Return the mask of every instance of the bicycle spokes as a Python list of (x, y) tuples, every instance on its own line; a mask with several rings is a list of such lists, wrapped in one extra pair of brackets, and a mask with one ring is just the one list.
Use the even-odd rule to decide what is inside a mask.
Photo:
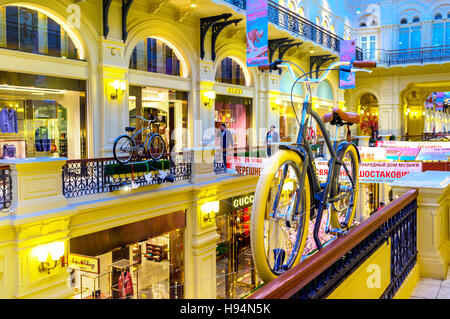
[(278, 171), (273, 179), (267, 205), (267, 214), (264, 227), (266, 259), (273, 272), (278, 273), (290, 268), (290, 267), (297, 256), (299, 243), (301, 238), (304, 220), (304, 213), (299, 202), (300, 184), (300, 170), (292, 163), (287, 162)]

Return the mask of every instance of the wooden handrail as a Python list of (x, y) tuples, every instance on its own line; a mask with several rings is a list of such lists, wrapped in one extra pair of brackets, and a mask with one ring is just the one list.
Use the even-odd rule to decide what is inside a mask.
[(352, 249), (408, 204), (418, 197), (418, 189), (412, 189), (395, 200), (351, 230), (344, 236), (336, 239), (319, 251), (269, 283), (263, 286), (246, 299), (288, 299), (296, 293)]

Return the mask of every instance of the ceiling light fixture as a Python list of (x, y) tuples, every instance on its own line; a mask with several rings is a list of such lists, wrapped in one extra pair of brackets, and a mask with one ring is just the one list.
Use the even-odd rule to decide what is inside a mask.
[(25, 92), (41, 94), (64, 94), (65, 92), (64, 90), (54, 89), (39, 88), (31, 87), (18, 86), (6, 85), (0, 85), (0, 90), (16, 91), (21, 92)]

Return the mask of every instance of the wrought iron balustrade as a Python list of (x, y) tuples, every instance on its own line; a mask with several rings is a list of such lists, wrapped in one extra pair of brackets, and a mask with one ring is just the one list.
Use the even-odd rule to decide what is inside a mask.
[[(294, 12), (277, 4), (276, 2), (269, 0), (268, 3), (268, 18), (270, 22), (284, 28), (288, 31), (322, 45), (337, 52), (340, 52), (340, 42), (341, 38), (327, 30), (315, 24)], [(243, 10), (246, 10), (246, 0), (223, 0)]]
[(8, 166), (3, 166), (5, 167), (0, 167), (0, 210), (3, 211), (8, 211), (11, 206), (12, 200), (12, 182), (10, 170)]
[[(99, 158), (94, 159), (68, 160), (63, 169), (62, 178), (63, 190), (63, 194), (66, 198), (70, 198), (112, 191), (122, 188), (125, 184), (130, 186), (133, 180), (139, 186), (145, 186), (170, 182), (160, 178), (157, 171), (153, 171), (149, 172), (150, 175), (142, 173), (107, 175), (105, 172), (106, 165), (117, 164), (114, 158)], [(170, 175), (174, 178), (174, 182), (191, 179), (191, 153), (170, 153), (165, 156), (172, 162), (169, 171)]]
[(379, 248), (389, 240), (390, 246), (390, 283), (380, 298), (392, 298), (398, 290), (416, 263), (417, 257), (417, 205), (418, 189), (413, 189), (392, 202), (348, 232), (345, 236), (335, 239), (322, 249), (306, 259), (269, 283), (263, 286), (247, 298), (249, 299), (305, 299), (326, 298), (365, 261)]
[(420, 64), (450, 61), (450, 46), (423, 47), (419, 48), (396, 50), (385, 50), (381, 49), (361, 51), (364, 60), (372, 60), (376, 61), (380, 64), (383, 64), (388, 66), (406, 64)]

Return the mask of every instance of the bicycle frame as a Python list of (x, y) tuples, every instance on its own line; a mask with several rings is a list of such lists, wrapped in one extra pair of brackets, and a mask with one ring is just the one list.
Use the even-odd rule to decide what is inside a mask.
[[(147, 134), (146, 135), (144, 142), (142, 144), (147, 151), (148, 151), (149, 145), (149, 143), (151, 139), (156, 133), (151, 132)], [(131, 138), (134, 142), (135, 141), (135, 137), (142, 132), (147, 129), (151, 129), (151, 122), (150, 125), (148, 127), (144, 127), (132, 134)], [(143, 120), (148, 122), (149, 121), (141, 117), (138, 118), (140, 118)]]
[[(309, 100), (309, 91), (303, 104), (301, 120), (296, 144), (294, 150), (302, 154), (303, 158), (303, 166), (300, 178), (301, 183), (299, 187), (300, 190), (304, 188), (304, 181), (309, 169), (310, 171), (309, 176), (313, 178), (310, 184), (313, 188), (314, 200), (313, 210), (318, 205), (318, 211), (314, 228), (314, 240), (318, 249), (322, 248), (318, 234), (324, 210), (330, 202), (330, 191), (332, 184), (336, 177), (335, 174), (339, 170), (335, 170), (335, 164), (343, 165), (347, 175), (350, 180), (353, 187), (355, 186), (355, 182), (349, 173), (347, 166), (337, 157), (339, 144), (338, 140), (340, 129), (340, 125), (336, 123), (336, 137), (333, 144), (325, 128), (325, 125), (317, 112), (314, 111)], [(309, 143), (306, 137), (307, 124), (310, 119), (312, 117), (318, 125), (322, 133), (326, 145), (329, 151), (331, 158), (331, 162), (329, 162), (329, 169), (326, 183), (321, 185), (318, 180), (314, 162), (314, 157)], [(301, 194), (297, 199), (296, 208), (302, 202), (303, 192), (298, 192)], [(339, 65), (339, 61), (331, 65), (329, 69), (330, 71), (335, 65)], [(319, 82), (325, 78), (324, 75), (315, 82)], [(293, 84), (297, 84), (298, 78)], [(306, 81), (301, 81), (305, 84)]]

